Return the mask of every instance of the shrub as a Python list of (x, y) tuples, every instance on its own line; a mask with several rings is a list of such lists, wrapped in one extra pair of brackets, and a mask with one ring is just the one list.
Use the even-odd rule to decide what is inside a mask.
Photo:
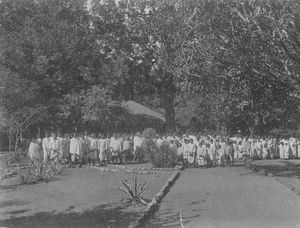
[(168, 145), (164, 144), (160, 149), (157, 148), (151, 155), (150, 161), (154, 167), (161, 168), (171, 168), (175, 167), (178, 163), (178, 157), (176, 153), (173, 152), (175, 151), (170, 150)]
[(123, 192), (127, 195), (127, 197), (122, 199), (123, 202), (125, 202), (126, 206), (132, 206), (141, 205), (146, 206), (147, 204), (147, 202), (143, 198), (141, 195), (146, 189), (147, 182), (140, 184), (138, 181), (137, 176), (136, 176), (132, 179), (134, 180), (130, 183), (127, 179), (121, 180), (123, 186), (118, 188), (120, 189), (119, 190)]
[(22, 184), (31, 184), (39, 182), (49, 182), (54, 175), (57, 174), (57, 171), (53, 169), (53, 166), (49, 163), (46, 164), (40, 161), (31, 161), (30, 159), (31, 164), (24, 174), (20, 174), (20, 180)]

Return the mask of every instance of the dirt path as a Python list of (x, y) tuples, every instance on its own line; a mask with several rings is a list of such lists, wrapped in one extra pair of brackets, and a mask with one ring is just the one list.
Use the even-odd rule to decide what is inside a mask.
[(274, 180), (274, 178), (256, 175), (251, 173), (243, 167), (236, 167), (232, 168), (192, 169), (184, 171), (164, 200), (159, 210), (151, 221), (146, 227), (180, 227), (180, 222), (179, 212), (181, 211), (183, 222), (185, 228), (194, 227), (250, 227), (300, 227), (300, 197), (296, 195), (284, 186)]

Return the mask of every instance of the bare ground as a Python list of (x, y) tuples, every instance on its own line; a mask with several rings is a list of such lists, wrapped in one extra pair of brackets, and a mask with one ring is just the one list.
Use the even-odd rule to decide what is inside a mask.
[[(125, 195), (117, 189), (121, 184), (121, 177), (132, 178), (134, 174), (126, 174), (106, 172), (101, 172), (96, 170), (80, 168), (66, 169), (62, 175), (56, 176), (54, 180), (48, 183), (41, 183), (30, 185), (18, 185), (16, 179), (6, 180), (0, 192), (0, 226), (15, 227), (116, 227), (126, 227), (140, 215), (140, 208), (126, 208), (119, 202)], [(170, 176), (170, 174), (154, 174), (152, 175), (140, 175), (138, 179), (142, 182), (149, 182), (147, 190), (143, 196), (147, 199), (151, 199), (159, 190), (164, 183)]]

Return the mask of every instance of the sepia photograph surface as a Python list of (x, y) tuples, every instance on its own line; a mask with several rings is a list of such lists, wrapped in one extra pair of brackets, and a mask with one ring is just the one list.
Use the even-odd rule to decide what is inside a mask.
[(215, 228), (300, 228), (300, 0), (0, 0), (0, 228)]

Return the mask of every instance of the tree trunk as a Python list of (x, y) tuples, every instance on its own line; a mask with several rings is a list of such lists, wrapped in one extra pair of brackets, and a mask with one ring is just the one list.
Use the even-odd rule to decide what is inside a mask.
[(11, 130), (10, 129), (8, 134), (9, 146), (9, 152), (13, 151), (12, 150), (13, 144), (12, 146), (13, 142), (13, 135)]
[(168, 79), (161, 83), (159, 89), (160, 99), (163, 107), (165, 111), (166, 127), (167, 132), (174, 132), (176, 131), (175, 118), (174, 101), (175, 93), (175, 87), (173, 83), (173, 78), (171, 75)]

